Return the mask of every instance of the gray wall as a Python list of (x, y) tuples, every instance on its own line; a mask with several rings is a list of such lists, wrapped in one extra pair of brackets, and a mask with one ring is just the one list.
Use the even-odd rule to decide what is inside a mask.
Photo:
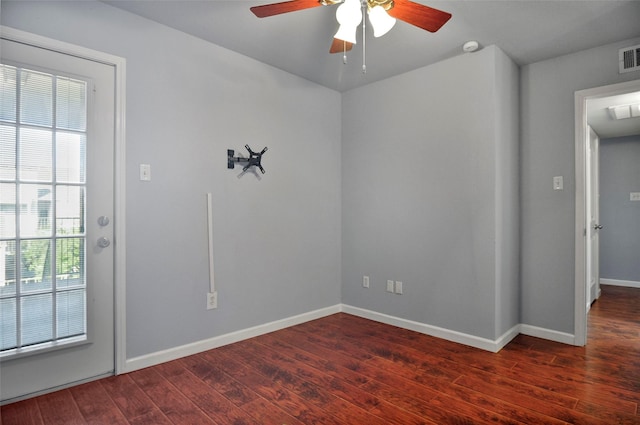
[(640, 202), (630, 200), (629, 196), (630, 192), (640, 192), (640, 135), (602, 139), (600, 145), (600, 221), (604, 228), (600, 233), (600, 278), (605, 279), (610, 279), (640, 282)]
[[(574, 260), (575, 184), (574, 95), (575, 91), (607, 85), (639, 78), (638, 73), (618, 74), (618, 49), (640, 43), (640, 39), (636, 38), (521, 67), (521, 215), (522, 283), (521, 318), (523, 324), (574, 334)], [(552, 183), (553, 176), (564, 176), (564, 191), (553, 191)]]
[[(214, 45), (97, 2), (2, 2), (2, 24), (124, 57), (127, 61), (127, 182), (127, 357), (132, 358), (340, 303), (341, 219), (340, 183), (341, 179), (341, 98), (340, 94)], [(246, 143), (258, 150), (270, 147), (262, 162), (268, 173), (260, 180), (250, 173), (238, 179), (239, 170), (226, 170), (226, 149), (243, 150)], [(205, 193), (213, 192), (214, 240), (219, 309), (212, 311), (205, 310), (205, 295), (208, 291), (208, 267)], [(138, 181), (138, 164), (149, 163), (152, 167), (152, 182)], [(313, 158), (312, 165), (299, 160)]]
[[(617, 74), (617, 48), (640, 43), (640, 38), (524, 66), (520, 76), (520, 153), (517, 145), (516, 68), (499, 49), (491, 47), (471, 55), (461, 56), (341, 95), (227, 50), (96, 2), (2, 2), (2, 24), (125, 57), (127, 61), (127, 325), (129, 358), (223, 334), (340, 302), (494, 340), (517, 322), (573, 333), (574, 255), (574, 91), (638, 78), (637, 73)], [(220, 308), (212, 312), (202, 308), (207, 287), (206, 229), (204, 193), (213, 192), (216, 263)], [(261, 180), (226, 170), (226, 148), (241, 149), (245, 143), (270, 149), (264, 161), (268, 174)], [(386, 279), (403, 280), (405, 295), (398, 296), (383, 292)], [(139, 163), (151, 163), (153, 182), (143, 184), (137, 180)], [(553, 192), (551, 182), (553, 175), (565, 176), (565, 191)], [(521, 215), (517, 211), (517, 157), (520, 161)], [(370, 290), (360, 288), (364, 273), (372, 277)], [(311, 157), (316, 161), (312, 168), (296, 159)]]
[(496, 222), (496, 323), (495, 338), (499, 337), (520, 321), (520, 191), (519, 168), (520, 164), (519, 115), (519, 69), (504, 53), (500, 52), (495, 55), (496, 65), (496, 72), (494, 84), (496, 96), (494, 122), (496, 134), (495, 140), (496, 208), (495, 216)]
[[(343, 303), (476, 336), (492, 339), (518, 322), (517, 139), (517, 68), (498, 48), (490, 47), (472, 55), (460, 56), (343, 94)], [(387, 279), (403, 281), (404, 295), (395, 295), (385, 292)], [(370, 289), (362, 289), (362, 275), (370, 276)], [(498, 177), (505, 182), (496, 186)]]

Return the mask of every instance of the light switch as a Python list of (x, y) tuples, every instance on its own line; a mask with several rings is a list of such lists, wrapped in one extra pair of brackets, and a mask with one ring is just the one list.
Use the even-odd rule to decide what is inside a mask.
[(151, 181), (151, 169), (150, 164), (140, 164), (140, 169), (139, 167), (140, 173), (140, 180), (143, 181)]
[(631, 192), (630, 195), (630, 201), (640, 201), (640, 192)]
[(563, 176), (555, 176), (553, 179), (553, 189), (556, 190), (563, 190)]

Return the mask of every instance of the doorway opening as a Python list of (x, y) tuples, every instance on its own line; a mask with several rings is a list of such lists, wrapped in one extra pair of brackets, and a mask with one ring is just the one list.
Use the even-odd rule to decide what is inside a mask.
[(574, 324), (574, 345), (583, 346), (587, 343), (587, 319), (588, 307), (599, 292), (599, 276), (598, 233), (601, 229), (598, 214), (598, 200), (597, 167), (599, 150), (598, 145), (599, 141), (597, 136), (594, 144), (594, 132), (589, 123), (589, 107), (605, 99), (620, 96), (628, 96), (634, 93), (640, 92), (640, 79), (628, 82), (583, 90), (575, 92), (575, 166), (576, 180), (575, 203), (575, 275)]

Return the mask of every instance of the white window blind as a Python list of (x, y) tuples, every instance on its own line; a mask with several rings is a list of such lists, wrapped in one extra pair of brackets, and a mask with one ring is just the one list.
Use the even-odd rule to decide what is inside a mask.
[(4, 356), (49, 347), (67, 339), (86, 336), (86, 282), (85, 243), (87, 82), (64, 76), (3, 64), (0, 68), (0, 339), (0, 355)]

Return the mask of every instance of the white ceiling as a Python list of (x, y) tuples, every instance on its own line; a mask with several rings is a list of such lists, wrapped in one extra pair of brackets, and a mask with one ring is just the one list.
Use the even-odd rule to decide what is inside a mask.
[[(338, 25), (335, 19), (336, 6), (325, 6), (259, 19), (248, 10), (252, 6), (272, 3), (280, 0), (101, 0), (109, 4), (211, 42), (327, 87), (341, 92), (438, 62), (449, 57), (462, 54), (462, 45), (468, 40), (477, 40), (481, 47), (496, 44), (519, 65), (523, 65), (585, 49), (640, 36), (640, 0), (456, 0), (413, 0), (452, 13), (452, 18), (436, 33), (430, 33), (401, 21), (385, 36), (375, 39), (369, 31), (366, 41), (366, 74), (362, 73), (362, 52), (361, 31), (358, 32), (358, 43), (348, 55), (347, 65), (343, 63), (342, 54), (328, 54), (329, 48)], [(610, 119), (595, 110), (608, 107), (601, 105), (590, 113), (590, 121), (609, 137), (618, 137), (615, 128), (604, 122)], [(640, 123), (632, 131), (640, 135)]]
[(635, 135), (640, 135), (640, 117), (616, 120), (608, 110), (609, 106), (617, 106), (635, 104), (640, 104), (640, 92), (635, 92), (622, 95), (592, 99), (587, 100), (587, 119), (589, 124), (601, 139), (626, 136)]

